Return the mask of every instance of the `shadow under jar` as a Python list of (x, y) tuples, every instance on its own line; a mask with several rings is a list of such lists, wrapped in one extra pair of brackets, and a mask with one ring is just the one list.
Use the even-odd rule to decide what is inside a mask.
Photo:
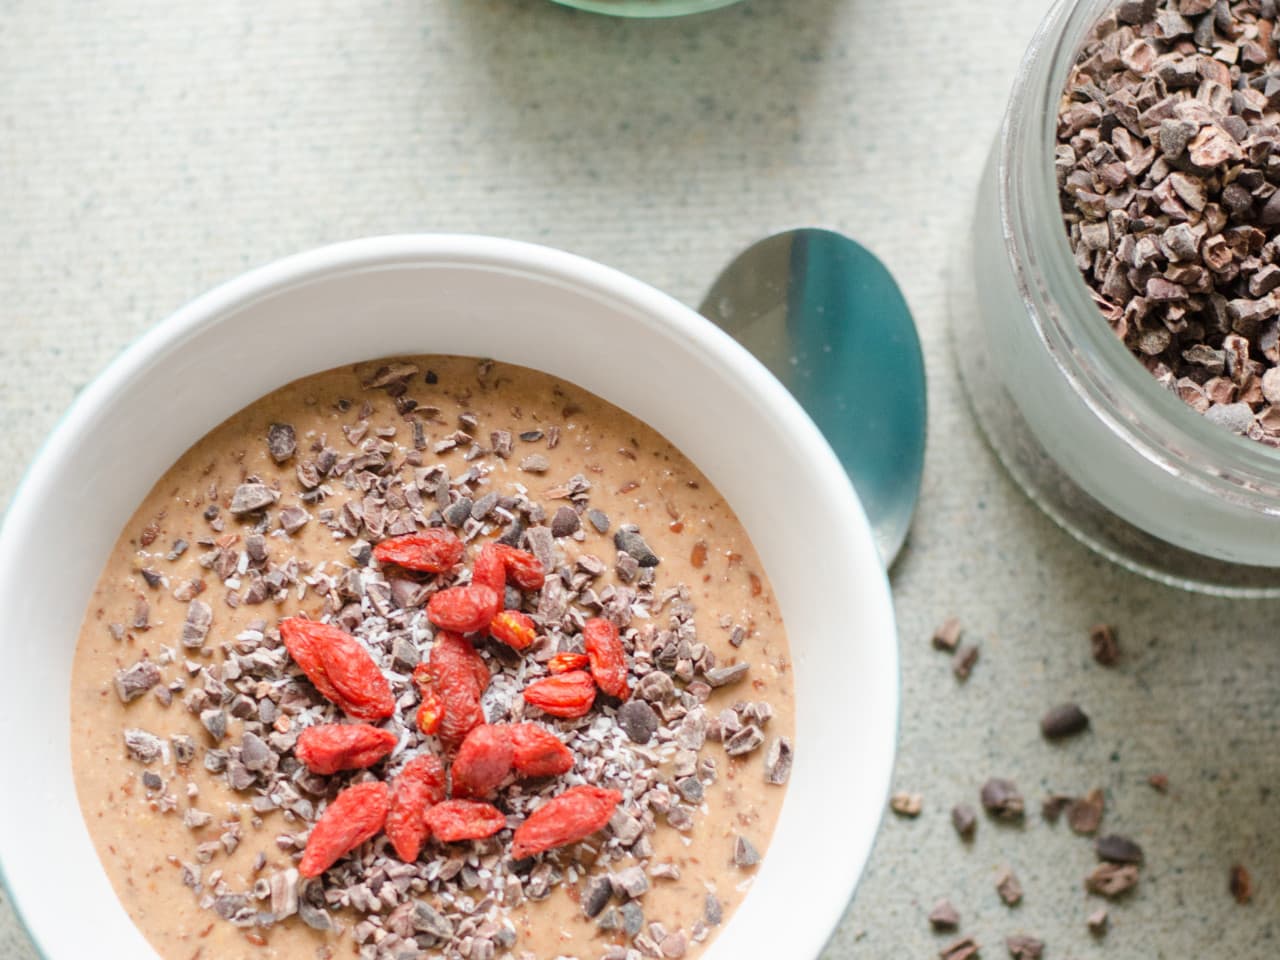
[(1208, 421), (1160, 384), (1129, 352), (1099, 311), (1073, 258), (1060, 208), (1054, 161), (1058, 108), (1068, 74), (1090, 30), (1116, 0), (1059, 0), (1042, 23), (1022, 62), (1003, 124), (983, 176), (971, 233), (952, 270), (952, 332), (959, 367), (973, 410), (989, 442), (1016, 482), (1052, 519), (1084, 543), (1123, 566), (1170, 585), (1222, 595), (1280, 597), (1280, 452)]

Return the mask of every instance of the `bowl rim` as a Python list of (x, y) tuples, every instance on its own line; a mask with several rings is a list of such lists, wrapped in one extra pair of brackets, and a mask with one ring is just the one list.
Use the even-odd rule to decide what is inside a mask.
[[(833, 890), (811, 892), (810, 902), (821, 900), (823, 922), (793, 933), (799, 957), (816, 957), (830, 939), (857, 890), (884, 819), (884, 809), (896, 760), (901, 711), (901, 682), (897, 627), (887, 575), (880, 563), (872, 532), (857, 494), (831, 448), (801, 406), (771, 373), (731, 337), (687, 306), (639, 279), (587, 258), (539, 244), (475, 234), (425, 233), (374, 236), (327, 245), (277, 259), (227, 280), (183, 305), (124, 347), (75, 398), (43, 442), (21, 478), (0, 521), (0, 582), (21, 553), (16, 531), (39, 499), (38, 484), (58, 467), (89, 418), (156, 358), (203, 328), (260, 299), (328, 277), (372, 267), (410, 266), (425, 262), (511, 268), (625, 305), (678, 335), (699, 352), (704, 361), (728, 367), (734, 379), (751, 385), (812, 455), (808, 465), (831, 495), (840, 500), (859, 537), (850, 548), (875, 560), (862, 566), (873, 577), (872, 590), (885, 630), (874, 645), (880, 678), (892, 681), (884, 691), (881, 721), (893, 734), (871, 754), (860, 758), (860, 779), (878, 786), (879, 811), (874, 825), (847, 864), (850, 880)], [(53, 960), (41, 925), (24, 906), (37, 894), (18, 890), (10, 878), (0, 845), (0, 885), (38, 957)]]

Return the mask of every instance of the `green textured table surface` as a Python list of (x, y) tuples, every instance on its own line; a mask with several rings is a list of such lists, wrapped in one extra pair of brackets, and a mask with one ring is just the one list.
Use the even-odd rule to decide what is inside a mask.
[[(887, 819), (861, 889), (825, 958), (933, 957), (948, 938), (932, 935), (925, 917), (935, 898), (950, 897), (989, 958), (1006, 956), (1004, 936), (1025, 931), (1048, 941), (1047, 958), (1272, 957), (1280, 944), (1280, 605), (1215, 600), (1172, 592), (1117, 570), (1068, 539), (1021, 497), (982, 443), (965, 406), (946, 342), (946, 262), (965, 230), (981, 165), (1020, 55), (1044, 6), (1043, 0), (901, 0), (758, 0), (679, 22), (623, 22), (573, 12), (541, 0), (450, 0), (192, 4), (13, 0), (0, 18), (0, 406), (0, 504), (69, 400), (122, 346), (191, 297), (246, 268), (326, 241), (414, 229), (495, 233), (552, 244), (613, 264), (694, 304), (724, 260), (752, 240), (779, 227), (814, 222), (846, 230), (875, 250), (898, 276), (920, 323), (931, 387), (930, 447), (918, 522), (894, 578), (903, 649), (903, 723), (896, 788), (925, 795), (919, 819)], [(1094, 861), (1089, 843), (1033, 812), (1047, 791), (1080, 792), (1096, 785), (1107, 790), (1107, 828), (1141, 842), (1148, 858), (1137, 893), (1111, 909), (1111, 932), (1095, 942), (1084, 922), (1095, 905), (1080, 885)], [(946, 813), (994, 774), (1017, 779), (1033, 810), (1022, 829), (1002, 829), (982, 817), (972, 846), (957, 841)], [(928, 642), (932, 626), (953, 611), (981, 642), (981, 660), (963, 687)], [(1041, 741), (1036, 718), (1053, 702), (1077, 699), (1093, 717), (1093, 731), (1058, 748)], [(1087, 628), (1100, 619), (1117, 625), (1126, 659), (1107, 671), (1089, 659)], [(34, 958), (7, 906), (0, 904), (0, 957)], [(1014, 867), (1026, 891), (1020, 907), (1003, 907), (993, 885), (1003, 864)], [(1257, 888), (1251, 905), (1238, 906), (1228, 892), (1228, 869), (1247, 865)], [(1153, 771), (1169, 775), (1167, 796), (1145, 784)]]

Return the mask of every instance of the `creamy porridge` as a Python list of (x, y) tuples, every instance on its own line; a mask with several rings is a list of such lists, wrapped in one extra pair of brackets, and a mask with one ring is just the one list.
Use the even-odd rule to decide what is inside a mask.
[[(90, 602), (72, 675), (72, 746), (79, 801), (105, 869), (131, 917), (165, 960), (334, 957), (605, 958), (697, 956), (743, 898), (778, 817), (790, 765), (794, 694), (787, 642), (769, 584), (743, 528), (711, 485), (678, 450), (638, 420), (575, 386), (523, 368), (453, 357), (425, 356), (338, 369), (295, 382), (258, 401), (199, 440), (156, 485), (122, 533)], [(405, 767), (438, 762), (453, 784), (405, 797), (396, 825), (369, 811), (411, 779)], [(506, 611), (463, 641), (445, 631), (450, 597), (486, 597)], [(292, 635), (329, 630), (363, 662), (364, 680), (339, 675), (343, 663), (315, 660)], [(479, 701), (461, 707), (443, 681), (446, 647), (460, 642)], [(556, 806), (590, 797), (598, 807), (566, 834)], [(420, 538), (446, 547), (440, 573), (414, 561)], [(403, 815), (431, 833), (416, 858), (403, 833)], [(461, 835), (488, 817), (487, 838), (452, 840), (461, 820)], [(349, 702), (360, 682), (379, 687), (373, 700)], [(358, 847), (324, 851), (336, 831)]]

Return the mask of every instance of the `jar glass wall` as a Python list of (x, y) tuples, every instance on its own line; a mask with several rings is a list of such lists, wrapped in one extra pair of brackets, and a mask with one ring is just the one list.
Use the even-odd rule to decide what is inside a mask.
[(1126, 567), (1180, 587), (1233, 595), (1280, 596), (1280, 452), (1209, 422), (1157, 382), (1118, 339), (1094, 303), (1073, 258), (1059, 205), (1054, 156), (1057, 111), (1069, 70), (1090, 29), (1114, 4), (1114, 0), (1060, 0), (1046, 18), (1026, 54), (980, 188), (971, 234), (952, 271), (953, 334), (958, 362), (973, 408), (994, 450), (1029, 496), (1076, 537)]

